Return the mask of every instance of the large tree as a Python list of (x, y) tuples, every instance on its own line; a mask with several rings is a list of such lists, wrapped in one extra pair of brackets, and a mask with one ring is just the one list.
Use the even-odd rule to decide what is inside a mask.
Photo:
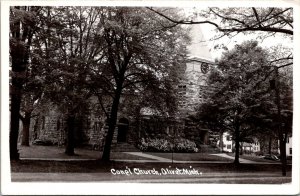
[(63, 113), (66, 121), (66, 148), (65, 153), (69, 155), (74, 155), (75, 140), (74, 135), (75, 125), (75, 121), (78, 120), (87, 108), (89, 98), (94, 94), (90, 86), (91, 82), (90, 69), (96, 66), (101, 67), (101, 59), (103, 58), (102, 29), (100, 22), (101, 19), (100, 14), (103, 10), (102, 8), (86, 7), (46, 7), (44, 22), (41, 28), (45, 29), (44, 35), (40, 36), (42, 47), (46, 49), (41, 51), (45, 60), (45, 65), (48, 69), (45, 81), (47, 89), (46, 94), (58, 107), (59, 111)]
[[(216, 69), (212, 71), (209, 77), (208, 85), (211, 90), (207, 93), (206, 101), (200, 108), (202, 118), (201, 119), (205, 121), (216, 121), (223, 129), (232, 133), (235, 144), (235, 158), (234, 163), (239, 164), (240, 143), (253, 134), (253, 123), (253, 116), (257, 115), (254, 110), (262, 106), (266, 107), (267, 102), (270, 106), (270, 95), (266, 82), (257, 85), (257, 81), (261, 80), (265, 77), (266, 73), (271, 67), (268, 66), (268, 53), (260, 47), (258, 46), (257, 42), (252, 41), (248, 41), (236, 46), (232, 50), (225, 52), (221, 58), (217, 63)], [(218, 113), (218, 117), (215, 119), (216, 113)]]
[[(232, 37), (239, 33), (250, 34), (248, 33), (258, 32), (257, 36), (263, 39), (269, 36), (276, 36), (281, 35), (278, 39), (291, 41), (293, 34), (293, 7), (269, 7), (265, 8), (251, 7), (213, 8), (213, 7), (204, 10), (199, 10), (195, 9), (193, 16), (182, 18), (175, 18), (160, 10), (150, 7), (148, 8), (160, 16), (171, 22), (173, 27), (180, 24), (196, 25), (199, 24), (209, 24), (214, 26), (219, 34), (213, 38), (218, 39), (227, 36)], [(275, 83), (279, 83), (278, 80), (277, 73), (280, 68), (287, 66), (292, 65), (293, 54), (289, 53), (284, 56), (276, 56), (269, 62), (274, 68), (270, 69), (264, 80), (269, 79), (273, 74)], [(285, 167), (286, 163), (285, 150), (285, 144), (284, 142), (287, 135), (282, 131), (278, 131), (280, 142), (280, 151), (282, 155), (282, 172), (285, 176)], [(277, 105), (277, 117), (279, 121), (281, 121), (280, 90), (280, 85), (275, 85), (274, 89), (276, 100), (272, 101)], [(280, 130), (282, 129), (279, 124), (276, 129)]]
[(16, 6), (10, 8), (10, 50), (11, 64), (10, 62), (11, 69), (10, 78), (11, 76), (10, 89), (10, 150), (10, 156), (11, 160), (18, 160), (19, 158), (18, 147), (17, 149), (19, 130), (20, 110), (23, 91), (23, 85), (25, 81), (26, 76), (26, 72), (28, 67), (30, 55), (30, 49), (32, 42), (33, 37), (36, 30), (36, 24), (37, 22), (35, 17), (39, 9), (36, 7), (22, 7)]
[(47, 100), (43, 97), (44, 86), (43, 81), (40, 77), (41, 72), (37, 70), (42, 70), (39, 66), (35, 67), (34, 63), (30, 63), (28, 66), (26, 73), (27, 77), (24, 79), (23, 94), (23, 98), (21, 104), (20, 117), (19, 115), (21, 122), (22, 120), (22, 138), (21, 145), (28, 146), (29, 146), (30, 136), (30, 127), (31, 119), (34, 117), (39, 116), (39, 112), (45, 111), (45, 106), (47, 106), (42, 104)]
[[(102, 159), (106, 161), (110, 159), (110, 149), (117, 120), (120, 101), (123, 94), (126, 100), (126, 92), (135, 92), (137, 95), (147, 89), (152, 89), (155, 95), (156, 90), (161, 89), (160, 92), (169, 92), (174, 89), (176, 70), (182, 64), (185, 53), (184, 46), (184, 41), (186, 37), (184, 30), (179, 27), (175, 28), (168, 28), (170, 22), (166, 21), (147, 9), (141, 8), (109, 7), (102, 14), (102, 30), (105, 48), (103, 51), (104, 56), (101, 67), (94, 70), (109, 88), (98, 87), (102, 91), (110, 92), (111, 98), (111, 104), (108, 122), (109, 126), (106, 138)], [(165, 105), (170, 104), (165, 99)]]
[(59, 111), (63, 113), (67, 122), (66, 132), (67, 136), (66, 153), (70, 155), (74, 154), (74, 122), (87, 104), (87, 99), (92, 95), (87, 80), (90, 65), (96, 65), (101, 57), (101, 41), (99, 34), (99, 14), (101, 10), (90, 7), (38, 7), (39, 13), (35, 15), (37, 22), (34, 27), (38, 29), (31, 41), (30, 54), (29, 62), (27, 66), (24, 90), (24, 98), (22, 102), (22, 111), (20, 117), (23, 123), (24, 137), (24, 144), (28, 146), (28, 140), (30, 120), (31, 114), (41, 97), (49, 103), (52, 102), (58, 106)]

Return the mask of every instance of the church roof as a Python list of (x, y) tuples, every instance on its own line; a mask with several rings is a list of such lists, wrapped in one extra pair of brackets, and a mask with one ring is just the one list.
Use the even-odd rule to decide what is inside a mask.
[(191, 61), (203, 62), (211, 64), (215, 64), (215, 62), (214, 61), (210, 59), (206, 59), (192, 56), (188, 56), (188, 60)]
[(211, 63), (214, 62), (207, 44), (205, 41), (207, 41), (204, 36), (201, 27), (201, 25), (192, 25), (191, 29), (190, 30), (191, 44), (187, 47), (188, 51), (188, 55), (190, 59), (195, 58), (201, 59), (207, 61)]

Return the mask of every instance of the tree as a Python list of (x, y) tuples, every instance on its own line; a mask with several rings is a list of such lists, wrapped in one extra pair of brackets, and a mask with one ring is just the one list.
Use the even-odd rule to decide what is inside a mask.
[(287, 35), (293, 35), (293, 10), (291, 7), (285, 8), (270, 7), (266, 8), (258, 8), (254, 7), (244, 8), (235, 8), (237, 7), (229, 8), (209, 8), (206, 10), (199, 11), (195, 10), (193, 14), (197, 17), (199, 16), (209, 19), (196, 21), (192, 19), (182, 19), (174, 18), (163, 12), (153, 8), (149, 7), (149, 9), (176, 25), (181, 24), (210, 24), (216, 27), (219, 31), (224, 33), (228, 35), (230, 33), (237, 33), (244, 32), (244, 33), (256, 31), (264, 32), (273, 34), (277, 33), (281, 33)]
[[(274, 67), (275, 76), (274, 77), (271, 84), (271, 88), (273, 88), (275, 92), (275, 101), (274, 101), (277, 109), (276, 114), (275, 120), (274, 122), (277, 128), (278, 140), (279, 138), (280, 155), (282, 166), (282, 175), (286, 177), (286, 167), (287, 163), (286, 156), (286, 145), (287, 139), (289, 136), (289, 134), (292, 130), (292, 118), (293, 114), (292, 107), (292, 91), (291, 86), (290, 86), (281, 80), (280, 82), (278, 67)], [(283, 88), (281, 87), (285, 87), (285, 89)], [(283, 95), (284, 97), (280, 96)]]
[(23, 127), (22, 134), (22, 140), (21, 145), (28, 146), (29, 146), (29, 140), (30, 126), (31, 118), (38, 115), (43, 109), (44, 108), (41, 108), (46, 106), (41, 103), (45, 100), (43, 97), (43, 90), (44, 92), (43, 85), (44, 87), (43, 82), (38, 74), (39, 73), (40, 73), (37, 68), (38, 67), (33, 67), (34, 63), (30, 63), (26, 72), (27, 77), (24, 81), (23, 92), (23, 99), (21, 103), (20, 119), (22, 122)]
[(26, 71), (28, 66), (30, 53), (30, 48), (34, 34), (36, 30), (36, 23), (35, 16), (37, 11), (38, 13), (38, 8), (34, 7), (22, 7), (16, 6), (10, 8), (10, 41), (11, 71), (10, 78), (11, 76), (10, 91), (10, 117), (10, 156), (11, 160), (18, 160), (19, 156), (17, 144), (18, 144), (19, 127), (20, 111), (23, 89), (24, 80), (26, 77)]
[(98, 90), (109, 92), (111, 96), (111, 107), (108, 120), (109, 126), (108, 132), (106, 137), (102, 160), (108, 161), (110, 157), (110, 148), (116, 124), (121, 96), (127, 92), (143, 93), (145, 89), (149, 88), (155, 92), (155, 89), (167, 90), (173, 89), (172, 83), (174, 78), (171, 74), (171, 70), (176, 70), (183, 60), (184, 52), (183, 42), (186, 36), (184, 32), (181, 28), (167, 28), (169, 22), (163, 20), (148, 10), (143, 8), (127, 8), (123, 7), (117, 8), (109, 7), (101, 16), (102, 18), (103, 36), (105, 48), (103, 51), (104, 56), (101, 67), (94, 70), (100, 79), (106, 81), (101, 84), (107, 84), (108, 89), (103, 87), (98, 87)]
[[(185, 19), (175, 18), (160, 10), (152, 8), (148, 8), (160, 16), (173, 23), (172, 27), (181, 24), (212, 24), (221, 33), (213, 39), (218, 39), (224, 36), (232, 37), (239, 33), (243, 33), (246, 34), (252, 32), (261, 32), (260, 37), (263, 38), (280, 34), (291, 40), (293, 35), (293, 8), (289, 7), (274, 7), (262, 8), (251, 7), (247, 8), (228, 8), (224, 9), (218, 8), (208, 8), (207, 10), (195, 11), (193, 19)], [(277, 72), (279, 68), (292, 65), (292, 61), (284, 65), (277, 65), (281, 62), (290, 61), (293, 59), (293, 54), (289, 54), (281, 58), (275, 58), (269, 63), (273, 64), (274, 62), (276, 67), (267, 74), (264, 80), (270, 77), (271, 73)], [(282, 172), (285, 176), (285, 166), (284, 162), (286, 162), (284, 154), (285, 154), (285, 144), (281, 141), (281, 147), (280, 147), (283, 159), (282, 160)], [(276, 104), (277, 102), (278, 118), (280, 119), (281, 114), (280, 99), (277, 98)], [(275, 87), (276, 97), (280, 96), (279, 88)], [(197, 21), (194, 20), (199, 16), (206, 19)], [(284, 140), (285, 137), (281, 131), (280, 138)], [(278, 129), (281, 129), (280, 124)]]
[(45, 34), (41, 36), (41, 43), (46, 50), (41, 52), (46, 60), (44, 65), (49, 69), (45, 78), (45, 83), (47, 83), (47, 89), (46, 94), (53, 102), (57, 104), (59, 109), (66, 117), (66, 125), (67, 140), (65, 153), (69, 155), (73, 155), (75, 146), (74, 136), (75, 122), (88, 107), (88, 100), (93, 94), (89, 84), (91, 83), (90, 70), (95, 66), (102, 67), (99, 63), (103, 57), (102, 49), (101, 26), (99, 25), (100, 19), (101, 8), (97, 9), (92, 7), (65, 7), (61, 8), (51, 7), (47, 7), (45, 11), (47, 16), (44, 20), (45, 22), (42, 28), (45, 29)]
[(35, 35), (30, 38), (30, 52), (28, 51), (28, 59), (26, 71), (26, 78), (23, 79), (23, 85), (24, 98), (22, 102), (22, 114), (19, 116), (23, 123), (24, 132), (23, 136), (23, 144), (28, 145), (29, 129), (31, 114), (42, 97), (48, 103), (52, 102), (56, 103), (61, 112), (66, 114), (67, 126), (67, 138), (66, 153), (71, 155), (74, 154), (74, 139), (73, 135), (74, 123), (75, 118), (86, 105), (86, 101), (91, 95), (91, 91), (87, 86), (88, 68), (90, 64), (96, 64), (101, 56), (101, 40), (96, 37), (99, 29), (97, 25), (99, 10), (89, 7), (36, 7), (39, 12), (34, 15), (36, 21), (35, 26)]
[[(235, 49), (225, 52), (220, 60), (217, 64), (216, 70), (213, 70), (208, 79), (208, 85), (211, 90), (208, 92), (205, 104), (200, 106), (201, 112), (206, 111), (206, 113), (202, 113), (201, 116), (206, 116), (204, 120), (210, 119), (210, 121), (215, 122), (222, 128), (232, 133), (235, 144), (235, 158), (234, 163), (239, 164), (240, 142), (248, 140), (249, 136), (253, 135), (253, 124), (255, 124), (253, 116), (258, 115), (255, 111), (259, 107), (264, 104), (270, 102), (269, 97), (268, 88), (264, 82), (257, 86), (257, 80), (261, 80), (265, 76), (266, 72), (270, 67), (266, 67), (268, 64), (268, 53), (260, 47), (258, 45), (256, 41), (248, 41), (234, 47)], [(219, 117), (215, 118), (217, 112)], [(209, 110), (213, 108), (213, 112)]]

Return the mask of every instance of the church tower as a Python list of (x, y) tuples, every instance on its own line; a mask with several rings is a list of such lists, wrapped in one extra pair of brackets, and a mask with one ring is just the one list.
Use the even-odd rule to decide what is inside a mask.
[(200, 25), (192, 25), (190, 30), (191, 44), (187, 47), (188, 51), (188, 57), (186, 65), (185, 76), (183, 82), (179, 86), (179, 94), (180, 98), (179, 107), (182, 112), (183, 116), (193, 114), (195, 111), (195, 107), (202, 101), (201, 96), (206, 86), (207, 77), (210, 71), (211, 67), (214, 63), (207, 45), (205, 41), (206, 41), (202, 32)]

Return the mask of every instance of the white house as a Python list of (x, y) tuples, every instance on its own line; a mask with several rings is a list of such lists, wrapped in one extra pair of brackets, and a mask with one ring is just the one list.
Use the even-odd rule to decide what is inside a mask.
[(255, 138), (253, 143), (243, 142), (241, 142), (242, 148), (245, 153), (252, 153), (259, 152), (260, 150), (260, 145), (257, 139)]
[[(235, 147), (234, 141), (232, 140), (232, 136), (228, 132), (224, 132), (222, 136), (223, 145), (223, 149), (221, 149), (225, 152), (233, 152), (233, 150)], [(257, 139), (256, 140), (255, 138), (253, 143), (241, 142), (240, 141), (240, 146), (242, 146), (243, 153), (244, 152), (252, 153), (260, 151), (260, 145)], [(218, 140), (217, 145), (220, 146), (220, 141), (219, 142)]]
[[(292, 156), (292, 137), (288, 137), (286, 143), (286, 156)], [(280, 148), (278, 148), (278, 152), (280, 155)], [(278, 147), (279, 145), (279, 140), (278, 142)]]
[(286, 155), (288, 156), (292, 156), (292, 137), (288, 137), (287, 139), (286, 148)]
[[(222, 136), (223, 146), (223, 147), (222, 151), (227, 152), (232, 152), (233, 146), (232, 136), (227, 132), (224, 132)], [(220, 144), (220, 140), (219, 142), (218, 140), (217, 145), (221, 147)]]

